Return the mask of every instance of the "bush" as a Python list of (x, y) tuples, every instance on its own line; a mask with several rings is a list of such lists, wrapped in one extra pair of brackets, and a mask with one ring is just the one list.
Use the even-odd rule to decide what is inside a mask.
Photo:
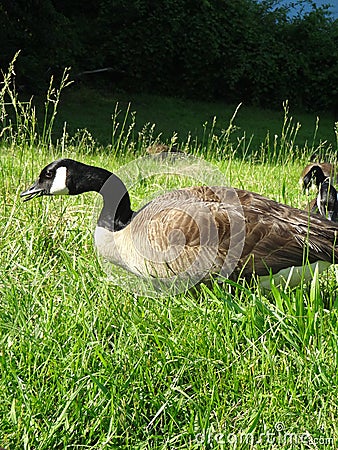
[[(78, 0), (70, 4), (62, 0), (47, 0), (43, 2), (19, 0), (15, 2), (3, 2), (0, 6), (2, 21), (0, 37), (3, 44), (1, 66), (6, 67), (16, 51), (22, 48), (22, 55), (19, 60), (18, 73), (24, 85), (30, 89), (47, 86), (47, 76), (59, 69), (62, 74), (64, 66), (72, 66), (74, 73), (108, 67), (108, 82), (128, 90), (143, 90), (179, 96), (226, 100), (279, 108), (284, 99), (289, 99), (293, 105), (312, 110), (333, 109), (337, 103), (338, 51), (338, 21), (332, 20), (325, 7), (314, 9), (309, 13), (290, 18), (287, 8), (274, 8), (276, 1), (268, 0), (259, 3), (254, 0), (174, 0), (151, 2), (147, 0), (136, 0), (132, 2), (125, 0), (101, 0), (93, 4), (82, 4)], [(312, 4), (309, 0), (298, 2)]]

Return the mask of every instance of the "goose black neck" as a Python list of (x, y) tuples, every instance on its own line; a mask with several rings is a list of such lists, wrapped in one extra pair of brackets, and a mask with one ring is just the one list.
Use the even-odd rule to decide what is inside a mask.
[[(93, 191), (100, 192), (105, 183), (113, 173), (105, 169), (76, 162), (72, 168), (72, 175), (69, 179), (67, 185), (71, 194), (80, 194), (86, 192)], [(70, 166), (70, 163), (67, 164)]]
[(98, 220), (98, 226), (113, 232), (121, 230), (130, 223), (134, 213), (131, 208), (130, 198), (126, 187), (120, 179), (115, 174), (110, 174), (109, 178), (105, 182), (99, 191), (99, 192), (103, 197), (104, 204)]
[(321, 185), (320, 190), (319, 188), (318, 196), (323, 203), (333, 205), (337, 203), (337, 191), (334, 187), (329, 181), (325, 180)]

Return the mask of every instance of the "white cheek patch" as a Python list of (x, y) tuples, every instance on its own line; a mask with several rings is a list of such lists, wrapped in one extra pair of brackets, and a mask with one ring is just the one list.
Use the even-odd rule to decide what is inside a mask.
[(65, 195), (69, 194), (69, 191), (66, 185), (67, 168), (65, 167), (59, 167), (56, 171), (56, 173), (49, 193), (52, 195)]

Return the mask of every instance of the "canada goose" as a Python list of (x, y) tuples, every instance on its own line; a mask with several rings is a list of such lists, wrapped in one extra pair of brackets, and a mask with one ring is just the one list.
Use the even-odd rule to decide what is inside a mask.
[(146, 148), (146, 152), (150, 155), (157, 155), (165, 153), (180, 153), (177, 146), (173, 146), (171, 147), (165, 144), (158, 143), (156, 144), (150, 145)]
[(173, 146), (171, 147), (165, 144), (157, 143), (159, 144), (154, 144), (147, 147), (146, 149), (146, 153), (158, 161), (165, 161), (165, 160), (169, 162), (172, 161), (172, 157), (176, 158), (180, 155), (184, 155), (184, 153), (179, 150), (177, 146)]
[(216, 187), (205, 186), (191, 187), (175, 190), (158, 197), (136, 212), (131, 209), (130, 197), (124, 184), (117, 176), (102, 168), (91, 166), (69, 159), (59, 159), (43, 168), (37, 181), (20, 195), (26, 200), (45, 195), (75, 195), (89, 191), (99, 192), (103, 197), (103, 207), (99, 217), (94, 237), (98, 252), (109, 261), (141, 277), (167, 279), (171, 276), (192, 279), (193, 283), (208, 280), (211, 274), (220, 274), (234, 280), (240, 275), (248, 279), (254, 274), (259, 276), (282, 275), (292, 266), (302, 267), (307, 256), (309, 263), (323, 262), (321, 270), (328, 267), (338, 256), (336, 240), (338, 225), (317, 216), (308, 216), (307, 212), (281, 204), (252, 192), (220, 186)]
[(321, 177), (321, 174), (323, 174), (323, 180), (328, 177), (333, 178), (335, 177), (338, 182), (338, 174), (336, 174), (336, 170), (335, 166), (329, 163), (311, 163), (306, 166), (303, 170), (301, 175), (300, 182), (302, 186), (304, 192), (308, 192), (312, 185), (314, 184), (318, 187), (322, 181), (318, 182)]
[(320, 186), (315, 204), (313, 208), (312, 207), (312, 212), (318, 212), (329, 220), (336, 222), (338, 221), (338, 195), (337, 191), (327, 178)]
[(312, 181), (314, 181), (316, 186), (317, 186), (318, 192), (316, 199), (312, 200), (310, 203), (310, 211), (313, 213), (318, 213), (325, 217), (329, 220), (337, 221), (338, 217), (338, 206), (337, 191), (331, 183), (330, 178), (325, 175), (322, 169), (319, 165), (314, 165), (305, 176), (303, 180), (304, 186), (309, 187)]

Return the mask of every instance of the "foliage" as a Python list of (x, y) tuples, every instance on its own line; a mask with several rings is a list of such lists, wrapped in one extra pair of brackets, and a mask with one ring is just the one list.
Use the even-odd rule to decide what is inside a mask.
[(64, 67), (72, 66), (74, 76), (83, 81), (90, 82), (104, 76), (83, 74), (83, 72), (104, 67), (109, 68), (105, 79), (126, 89), (143, 90), (187, 97), (214, 98), (251, 104), (278, 106), (287, 99), (310, 110), (334, 109), (337, 103), (338, 53), (338, 21), (333, 21), (325, 7), (317, 8), (308, 0), (297, 1), (312, 5), (312, 11), (291, 17), (287, 6), (280, 7), (276, 1), (237, 0), (159, 1), (140, 0), (129, 2), (125, 0), (101, 0), (95, 3), (67, 2), (62, 0), (30, 1), (3, 1), (0, 6), (0, 36), (2, 44), (1, 68), (6, 67), (16, 52), (22, 50), (18, 66), (18, 84), (28, 91), (45, 89), (50, 74), (62, 74)]
[(75, 65), (78, 57), (78, 48), (77, 29), (71, 25), (67, 17), (56, 10), (51, 0), (39, 1), (26, 1), (18, 0), (14, 2), (10, 1), (1, 2), (0, 7), (1, 23), (0, 32), (1, 42), (5, 44), (2, 46), (1, 65), (2, 69), (6, 68), (16, 52), (22, 50), (17, 63), (17, 85), (20, 90), (31, 92), (37, 92), (42, 88), (46, 89), (51, 75), (56, 67), (61, 75), (65, 66)]

